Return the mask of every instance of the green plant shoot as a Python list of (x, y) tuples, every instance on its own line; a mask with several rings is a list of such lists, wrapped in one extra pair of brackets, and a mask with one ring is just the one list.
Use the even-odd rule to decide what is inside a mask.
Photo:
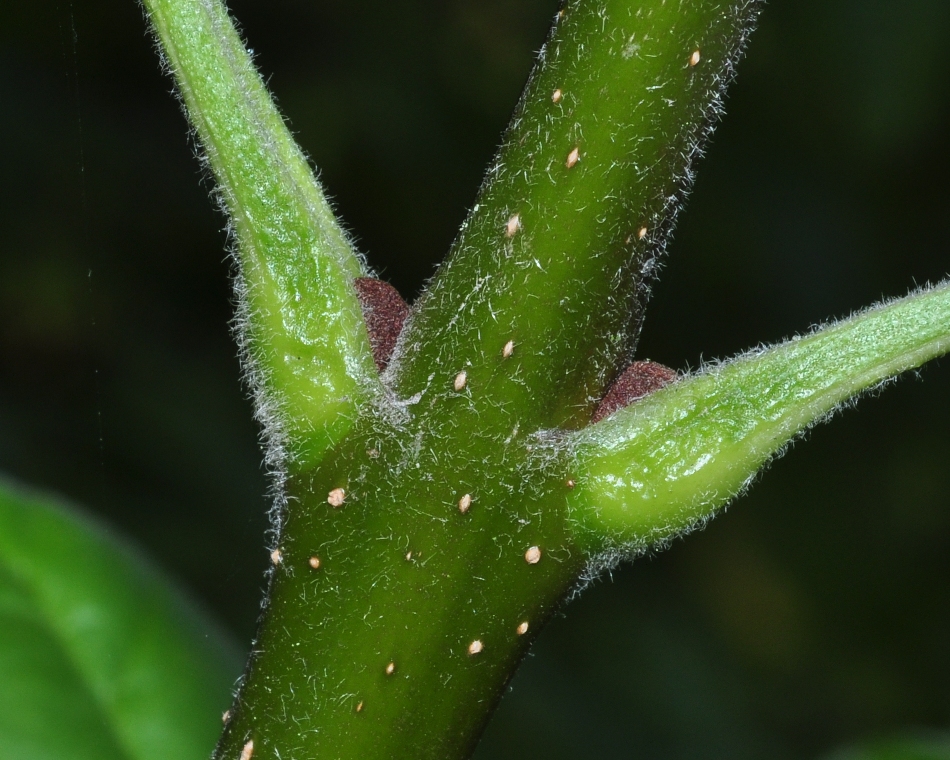
[(278, 480), (272, 571), (258, 639), (215, 756), (219, 760), (312, 760), (330, 757), (466, 758), (530, 643), (566, 596), (606, 566), (664, 542), (709, 518), (791, 439), (853, 396), (950, 349), (950, 289), (928, 289), (793, 341), (687, 376), (592, 425), (590, 421), (611, 383), (632, 359), (652, 278), (760, 7), (754, 0), (671, 2), (664, 0), (572, 0), (562, 6), (476, 202), (436, 277), (413, 307), (386, 369), (378, 374), (354, 281), (369, 274), (335, 220), (311, 170), (292, 140), (219, 0), (145, 0), (149, 16), (230, 214), (239, 264), (240, 337)]

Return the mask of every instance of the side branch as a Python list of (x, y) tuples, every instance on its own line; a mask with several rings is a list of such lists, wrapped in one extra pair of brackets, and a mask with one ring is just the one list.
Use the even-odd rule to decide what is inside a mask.
[(288, 452), (291, 466), (308, 466), (348, 430), (359, 400), (374, 392), (378, 382), (352, 279), (364, 275), (362, 265), (338, 223), (309, 166), (272, 101), (220, 0), (144, 0), (148, 14), (215, 176), (236, 237), (239, 262), (240, 325), (264, 420)]
[(763, 351), (755, 351), (672, 385), (575, 434), (577, 486), (569, 498), (570, 516), (582, 545), (592, 556), (608, 552), (605, 562), (667, 540), (712, 516), (714, 511), (742, 491), (758, 470), (794, 437), (861, 392), (950, 351), (950, 282), (869, 310), (805, 336)]

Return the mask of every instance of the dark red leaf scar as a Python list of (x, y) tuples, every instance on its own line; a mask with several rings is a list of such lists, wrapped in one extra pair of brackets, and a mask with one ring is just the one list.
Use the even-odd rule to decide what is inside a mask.
[(637, 361), (632, 363), (616, 378), (595, 410), (591, 420), (592, 425), (618, 410), (674, 381), (677, 377), (676, 371), (661, 364), (649, 361)]
[(373, 278), (355, 278), (354, 284), (367, 328), (374, 360), (379, 371), (382, 372), (388, 364), (409, 311), (409, 307), (394, 287), (383, 281)]

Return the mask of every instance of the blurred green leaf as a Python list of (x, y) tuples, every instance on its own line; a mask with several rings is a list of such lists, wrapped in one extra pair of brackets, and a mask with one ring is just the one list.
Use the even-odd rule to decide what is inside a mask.
[(869, 743), (857, 747), (845, 749), (828, 756), (827, 760), (950, 760), (950, 735), (933, 734), (912, 737), (908, 736)]
[(206, 758), (220, 729), (220, 715), (230, 702), (230, 688), (241, 668), (241, 652), (158, 572), (113, 536), (55, 500), (0, 479), (0, 757), (21, 760), (133, 760)]

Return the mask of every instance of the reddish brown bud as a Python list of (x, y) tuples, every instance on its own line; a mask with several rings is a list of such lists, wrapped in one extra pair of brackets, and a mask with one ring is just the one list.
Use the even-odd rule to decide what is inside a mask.
[(638, 361), (632, 363), (616, 378), (595, 410), (591, 422), (596, 423), (618, 410), (674, 381), (677, 376), (676, 371), (656, 362)]
[(380, 373), (388, 364), (409, 311), (409, 308), (396, 289), (387, 283), (373, 278), (357, 278), (354, 282), (369, 336), (374, 359)]

